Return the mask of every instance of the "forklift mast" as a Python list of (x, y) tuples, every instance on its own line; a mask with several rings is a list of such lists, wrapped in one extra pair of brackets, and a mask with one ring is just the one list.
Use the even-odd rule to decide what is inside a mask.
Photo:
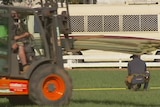
[[(46, 34), (49, 45), (52, 45), (52, 47), (49, 47), (50, 53), (50, 58), (59, 65), (63, 67), (62, 50), (62, 43), (60, 35), (63, 34), (65, 38), (63, 42), (65, 43), (65, 50), (70, 50), (69, 39), (68, 40), (69, 36), (67, 35), (71, 33), (71, 29), (69, 21), (69, 15), (68, 4), (68, 0), (66, 0), (64, 3), (64, 0), (60, 0), (60, 2), (59, 2), (56, 0), (44, 0), (46, 1), (41, 0), (40, 3), (41, 7), (39, 8), (35, 8), (35, 10), (39, 12), (39, 16), (41, 17), (42, 23), (42, 24), (44, 28), (47, 33), (48, 34)], [(60, 9), (61, 13), (62, 14), (58, 14), (58, 9)], [(49, 29), (51, 30), (48, 30)], [(51, 35), (53, 36), (50, 36)]]

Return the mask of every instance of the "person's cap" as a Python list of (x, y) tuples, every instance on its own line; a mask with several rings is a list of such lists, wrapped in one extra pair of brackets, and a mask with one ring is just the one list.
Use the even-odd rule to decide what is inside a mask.
[(139, 56), (141, 55), (132, 54), (134, 55), (130, 56), (130, 58), (140, 57)]

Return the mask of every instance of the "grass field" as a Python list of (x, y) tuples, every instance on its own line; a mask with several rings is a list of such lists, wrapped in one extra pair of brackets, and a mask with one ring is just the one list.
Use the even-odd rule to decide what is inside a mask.
[(124, 78), (125, 78), (127, 74), (126, 69), (120, 69), (122, 70), (116, 69), (102, 69), (104, 70), (96, 69), (88, 69), (86, 70), (73, 70), (69, 72), (72, 77), (75, 91), (74, 89), (73, 93), (73, 97), (71, 103), (69, 107), (119, 107), (160, 107), (160, 100), (159, 102), (160, 94), (160, 69), (148, 69), (151, 73), (151, 79), (149, 88), (151, 88), (147, 91), (139, 91), (135, 92), (135, 91), (126, 90), (126, 87), (124, 83)]
[[(160, 107), (160, 68), (154, 69), (148, 69), (151, 73), (151, 79), (148, 91), (133, 91), (127, 90), (125, 84), (124, 85), (124, 80), (127, 74), (126, 69), (100, 69), (97, 68), (93, 69), (79, 69), (69, 70), (69, 73), (71, 77), (72, 77), (74, 90), (73, 91), (73, 96), (69, 106), (67, 107)], [(0, 107), (12, 107), (8, 102), (6, 99), (1, 99), (0, 102)], [(18, 106), (18, 105), (14, 107), (40, 107), (35, 105), (29, 106), (26, 105), (22, 106)]]

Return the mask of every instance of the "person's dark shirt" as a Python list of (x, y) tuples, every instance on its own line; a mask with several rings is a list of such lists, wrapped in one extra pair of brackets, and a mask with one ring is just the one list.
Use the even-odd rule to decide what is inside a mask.
[[(14, 24), (13, 27), (13, 38), (14, 40), (14, 36), (19, 36), (24, 33), (27, 32), (28, 32), (27, 27), (24, 23), (20, 22), (22, 23), (18, 23), (21, 25), (16, 24), (18, 25)], [(27, 39), (25, 38), (23, 38), (21, 39), (16, 41), (23, 41)]]
[(146, 63), (138, 57), (134, 58), (133, 59), (133, 60), (128, 63), (128, 75), (137, 74), (144, 74), (146, 70)]

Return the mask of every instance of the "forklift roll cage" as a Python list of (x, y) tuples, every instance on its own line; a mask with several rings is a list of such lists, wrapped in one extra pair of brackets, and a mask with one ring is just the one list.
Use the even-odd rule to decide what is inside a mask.
[[(5, 64), (9, 66), (10, 67), (4, 66), (6, 65), (3, 66), (7, 68), (3, 68), (8, 71), (1, 73), (0, 74), (2, 76), (6, 76), (12, 78), (21, 78), (28, 79), (34, 69), (42, 63), (46, 63), (44, 62), (50, 63), (54, 62), (58, 63), (56, 60), (55, 62), (55, 58), (58, 57), (58, 61), (61, 61), (62, 59), (60, 55), (56, 54), (56, 52), (53, 52), (53, 54), (49, 53), (49, 44), (48, 46), (47, 42), (44, 29), (38, 15), (36, 14), (34, 9), (26, 8), (22, 8), (9, 6), (1, 6), (0, 8), (0, 12), (2, 10), (8, 13), (1, 13), (0, 17), (4, 17), (8, 16), (8, 24), (7, 26), (9, 30), (7, 31), (8, 33), (7, 38), (8, 44), (6, 44), (8, 49), (6, 52), (7, 52), (7, 64)], [(11, 44), (15, 41), (12, 38), (13, 35), (11, 29), (12, 31), (13, 21), (13, 20), (11, 16), (11, 11), (13, 10), (18, 11), (16, 12), (20, 14), (20, 17), (24, 17), (28, 16), (35, 17), (32, 20), (34, 24), (33, 30), (32, 33), (31, 34), (34, 36), (35, 33), (36, 35), (39, 35), (39, 37), (35, 37), (34, 42), (34, 43), (38, 43), (36, 42), (41, 41), (42, 45), (44, 45), (40, 47), (43, 48), (43, 52), (44, 56), (39, 59), (35, 61), (32, 62), (34, 63), (31, 63), (30, 71), (24, 75), (20, 74), (20, 69), (19, 62), (17, 58), (17, 53), (14, 53), (11, 47)], [(55, 41), (56, 40), (54, 40), (53, 47), (57, 49), (57, 45)], [(56, 32), (53, 30), (57, 27), (52, 27), (51, 31), (52, 33)], [(54, 38), (54, 39), (58, 39), (57, 38), (55, 35)], [(35, 46), (35, 50), (37, 50), (37, 46)], [(28, 24), (28, 28), (30, 29), (30, 27)], [(35, 28), (37, 31), (38, 28), (38, 32), (36, 31), (35, 32)], [(51, 59), (52, 57), (54, 60), (54, 61)], [(63, 62), (59, 62), (59, 65), (61, 63)], [(51, 36), (50, 40), (52, 38)], [(33, 44), (36, 45), (38, 44)], [(38, 11), (40, 11), (39, 9)], [(56, 11), (55, 9), (54, 11)], [(53, 21), (52, 23), (54, 23)], [(34, 27), (38, 27), (36, 28)], [(57, 32), (59, 31), (55, 31)], [(52, 34), (54, 35), (56, 34)], [(40, 51), (39, 49), (38, 51)], [(12, 42), (9, 42), (10, 41)], [(42, 49), (41, 50), (42, 52)], [(62, 64), (61, 65), (62, 67)]]

